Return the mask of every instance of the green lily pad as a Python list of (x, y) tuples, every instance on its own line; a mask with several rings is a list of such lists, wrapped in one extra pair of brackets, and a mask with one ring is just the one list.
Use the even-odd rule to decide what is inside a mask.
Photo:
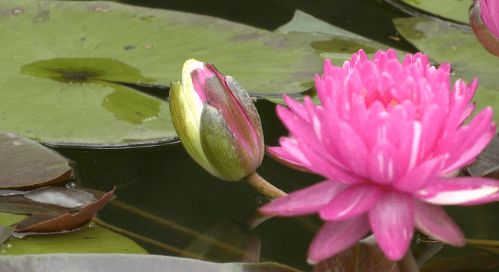
[(360, 48), (369, 53), (373, 53), (380, 49), (384, 49), (388, 48), (387, 46), (330, 24), (302, 11), (297, 10), (290, 21), (275, 31), (286, 34), (289, 38), (307, 43), (324, 59), (329, 58), (334, 62), (340, 64), (351, 57), (351, 54), (357, 52)]
[[(57, 253), (148, 253), (133, 241), (103, 228), (92, 223), (91, 227), (87, 227), (72, 233), (54, 235), (30, 236), (20, 239), (12, 237), (7, 241), (0, 245), (0, 255), (38, 254)], [(7, 225), (14, 224), (24, 219), (25, 216), (12, 214), (0, 213), (0, 225)]]
[[(296, 10), (291, 20), (274, 31), (284, 34), (290, 39), (307, 44), (319, 55), (322, 60), (329, 59), (336, 65), (341, 66), (343, 62), (350, 59), (352, 55), (360, 49), (371, 55), (378, 50), (390, 48), (388, 46), (354, 33), (330, 24), (300, 10)], [(285, 104), (281, 94), (277, 96), (264, 96), (265, 99), (277, 104)], [(308, 82), (302, 84), (310, 89), (314, 87), (313, 77), (310, 77)], [(303, 98), (303, 93), (299, 94), (295, 94), (294, 98), (300, 100)], [(318, 69), (315, 73), (319, 73), (323, 69)], [(306, 94), (313, 96), (313, 91)]]
[[(423, 52), (429, 55), (434, 62), (442, 63), (446, 62), (451, 63), (453, 71), (454, 78), (461, 78), (469, 82), (474, 78), (478, 78), (479, 88), (474, 99), (479, 109), (488, 105), (492, 106), (496, 112), (499, 111), (499, 78), (497, 77), (499, 69), (499, 61), (485, 50), (476, 39), (469, 28), (439, 20), (422, 17), (415, 17), (413, 18), (399, 18), (394, 20), (395, 26), (402, 36)], [(495, 121), (499, 123), (499, 114), (495, 114)]]
[(170, 119), (168, 105), (164, 101), (138, 92), (123, 85), (168, 85), (171, 81), (180, 79), (182, 63), (187, 59), (192, 58), (214, 63), (223, 73), (233, 75), (249, 91), (263, 96), (284, 93), (297, 93), (309, 88), (306, 84), (321, 67), (320, 60), (311, 48), (284, 35), (210, 17), (179, 12), (135, 7), (116, 3), (96, 1), (88, 2), (16, 0), (0, 2), (0, 40), (2, 44), (0, 68), (0, 129), (11, 131), (53, 145), (106, 146), (124, 146), (172, 142), (177, 138)]
[(404, 3), (411, 6), (434, 15), (453, 20), (459, 22), (467, 24), (469, 21), (468, 16), (468, 12), (471, 4), (470, 0), (411, 0), (400, 0)]

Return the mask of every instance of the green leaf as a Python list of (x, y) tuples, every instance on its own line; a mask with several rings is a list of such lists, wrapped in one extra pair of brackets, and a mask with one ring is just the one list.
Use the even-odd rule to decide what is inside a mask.
[(199, 271), (210, 272), (297, 272), (298, 270), (276, 263), (216, 263), (184, 258), (165, 256), (152, 255), (118, 254), (88, 254), (82, 255), (55, 254), (51, 255), (30, 255), (11, 257), (0, 257), (0, 270), (14, 271), (33, 272), (74, 271), (88, 272), (95, 271), (118, 272), (134, 272), (138, 271), (159, 272), (167, 271), (172, 272)]
[(471, 4), (470, 0), (412, 0), (400, 0), (404, 3), (411, 6), (429, 13), (435, 15), (459, 22), (467, 24), (469, 21), (468, 16), (468, 12)]
[[(85, 227), (75, 232), (55, 235), (30, 236), (20, 239), (12, 237), (6, 242), (0, 246), (0, 255), (32, 254), (63, 253), (148, 253), (131, 240), (91, 223), (91, 227)], [(0, 213), (0, 225), (4, 226), (14, 224), (24, 219), (25, 216), (12, 214)]]
[(0, 173), (0, 188), (21, 188), (38, 187), (63, 181), (69, 178), (72, 172), (67, 159), (56, 152), (44, 146), (37, 142), (12, 133), (0, 132), (0, 154), (3, 154), (0, 158), (0, 164), (3, 170)]
[(187, 59), (192, 58), (214, 63), (223, 73), (235, 76), (248, 91), (262, 95), (300, 92), (309, 88), (303, 83), (311, 80), (313, 76), (321, 67), (320, 60), (311, 48), (284, 35), (210, 17), (179, 12), (135, 7), (116, 3), (95, 1), (90, 2), (41, 1), (20, 0), (0, 2), (0, 40), (2, 44), (0, 68), (0, 128), (53, 145), (104, 146), (122, 146), (163, 143), (173, 141), (177, 138), (170, 119), (168, 103), (123, 86), (118, 83), (153, 86), (158, 84), (164, 86), (173, 80), (180, 80), (182, 63)]
[[(478, 109), (488, 105), (492, 106), (497, 111), (499, 111), (499, 79), (496, 72), (499, 71), (499, 61), (485, 50), (476, 39), (469, 28), (434, 19), (423, 17), (416, 17), (412, 18), (399, 18), (394, 20), (395, 26), (402, 36), (414, 45), (421, 51), (428, 55), (435, 61), (439, 63), (449, 62), (452, 66), (454, 78), (461, 78), (465, 80), (469, 83), (474, 77), (478, 78), (479, 88), (475, 96), (474, 100), (477, 104)], [(499, 114), (495, 114), (495, 121), (499, 123)]]
[(339, 64), (351, 57), (351, 54), (357, 52), (360, 48), (369, 53), (373, 53), (380, 49), (384, 49), (388, 48), (387, 46), (330, 24), (302, 11), (297, 10), (290, 21), (275, 31), (286, 34), (289, 38), (307, 43), (324, 59), (328, 58), (333, 60), (334, 63)]

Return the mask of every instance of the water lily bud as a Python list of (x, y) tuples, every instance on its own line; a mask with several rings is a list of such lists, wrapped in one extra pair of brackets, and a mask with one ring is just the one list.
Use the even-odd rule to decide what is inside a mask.
[(207, 171), (218, 178), (229, 181), (237, 181), (254, 172), (261, 163), (264, 155), (264, 148), (263, 133), (260, 118), (252, 100), (247, 93), (234, 78), (222, 75), (213, 65), (191, 59), (184, 63), (182, 74), (182, 82), (173, 82), (170, 91), (170, 110), (174, 126), (183, 145), (192, 158)]
[(475, 0), (470, 10), (469, 15), (470, 19), (470, 23), (475, 34), (478, 39), (485, 49), (486, 49), (491, 53), (499, 57), (499, 1), (495, 0)]

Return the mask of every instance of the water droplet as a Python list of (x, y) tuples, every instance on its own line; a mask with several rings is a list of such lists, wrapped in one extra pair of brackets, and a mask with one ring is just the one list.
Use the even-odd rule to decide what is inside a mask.
[(10, 243), (7, 243), (5, 246), (7, 249), (11, 248), (14, 246)]
[(94, 222), (90, 222), (88, 225), (89, 228), (94, 228), (96, 226)]
[(71, 190), (76, 188), (76, 184), (74, 182), (70, 182), (66, 184), (66, 188)]

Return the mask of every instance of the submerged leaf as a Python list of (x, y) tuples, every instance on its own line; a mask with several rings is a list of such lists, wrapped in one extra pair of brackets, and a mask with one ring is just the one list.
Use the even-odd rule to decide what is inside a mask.
[(497, 256), (485, 255), (470, 255), (466, 256), (452, 257), (438, 259), (429, 263), (422, 267), (421, 272), (431, 272), (436, 271), (440, 272), (471, 271), (495, 271), (495, 269), (499, 268), (499, 259)]
[(345, 272), (384, 272), (388, 271), (395, 272), (418, 272), (419, 270), (413, 257), (410, 251), (400, 262), (394, 262), (387, 259), (384, 254), (374, 242), (369, 238), (364, 239), (366, 240), (360, 242), (348, 249), (335, 256), (329, 258), (321, 262), (314, 266), (314, 272), (326, 272), (330, 271)]
[(189, 256), (195, 256), (200, 258), (222, 262), (232, 262), (236, 261), (247, 262), (258, 262), (260, 259), (261, 247), (261, 243), (258, 237), (235, 222), (227, 221), (216, 225), (207, 230), (204, 234), (216, 241), (224, 241), (224, 245), (228, 244), (232, 246), (231, 248), (209, 241), (206, 239), (198, 239), (194, 240), (185, 248), (185, 252), (188, 252)]
[(56, 152), (44, 146), (37, 142), (12, 133), (4, 132), (0, 132), (0, 152), (2, 155), (0, 161), (2, 168), (0, 172), (0, 189), (11, 188), (27, 188), (38, 187), (60, 182), (66, 180), (71, 176), (72, 170), (68, 164), (68, 160)]

